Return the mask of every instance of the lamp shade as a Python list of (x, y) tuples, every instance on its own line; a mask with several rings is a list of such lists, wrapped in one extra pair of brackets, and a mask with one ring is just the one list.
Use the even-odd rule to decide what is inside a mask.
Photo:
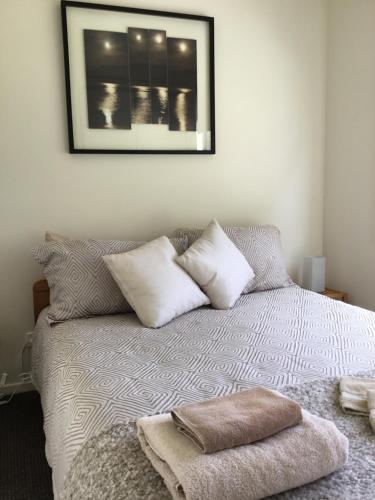
[(325, 289), (325, 257), (321, 256), (304, 257), (303, 268), (302, 287), (309, 290), (316, 292), (323, 292)]

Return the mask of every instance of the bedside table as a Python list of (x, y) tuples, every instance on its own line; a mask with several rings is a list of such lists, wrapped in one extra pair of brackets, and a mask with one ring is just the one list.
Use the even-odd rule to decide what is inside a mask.
[(345, 292), (338, 291), (331, 289), (327, 288), (324, 292), (321, 292), (321, 294), (326, 296), (335, 300), (338, 300), (344, 302), (348, 302), (348, 294)]

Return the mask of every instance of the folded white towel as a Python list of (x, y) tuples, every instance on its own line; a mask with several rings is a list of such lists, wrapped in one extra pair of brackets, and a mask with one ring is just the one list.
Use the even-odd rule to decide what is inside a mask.
[(166, 414), (140, 418), (137, 423), (139, 440), (143, 450), (155, 468), (163, 478), (167, 487), (175, 500), (205, 500), (209, 499), (222, 500), (247, 500), (263, 498), (316, 480), (331, 473), (346, 463), (348, 455), (348, 440), (336, 427), (332, 422), (320, 418), (303, 411), (303, 420), (299, 425), (292, 427), (263, 440), (252, 444), (224, 450), (211, 454), (203, 454), (191, 440), (177, 430), (170, 415)]
[(375, 390), (375, 379), (345, 376), (341, 378), (340, 385), (340, 404), (344, 412), (360, 415), (369, 415), (369, 410), (367, 400), (367, 392), (370, 391)]
[(372, 391), (368, 391), (367, 395), (369, 412), (369, 418), (371, 426), (374, 432), (375, 432), (375, 390), (370, 390)]

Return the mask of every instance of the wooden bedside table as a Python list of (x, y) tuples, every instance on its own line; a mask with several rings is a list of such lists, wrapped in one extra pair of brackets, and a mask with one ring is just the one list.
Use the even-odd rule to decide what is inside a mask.
[(345, 292), (338, 291), (331, 289), (327, 288), (324, 292), (321, 292), (321, 294), (326, 296), (335, 300), (338, 300), (347, 303), (348, 301), (348, 294)]

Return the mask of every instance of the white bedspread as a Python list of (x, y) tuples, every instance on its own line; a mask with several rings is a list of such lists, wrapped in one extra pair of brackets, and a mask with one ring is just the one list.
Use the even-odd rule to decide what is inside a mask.
[(375, 313), (329, 299), (323, 296), (294, 287), (264, 292), (260, 292), (242, 296), (231, 311), (220, 311), (204, 308), (185, 314), (159, 330), (144, 328), (134, 314), (119, 315), (69, 321), (50, 328), (45, 321), (46, 311), (41, 314), (36, 327), (33, 351), (33, 378), (41, 394), (45, 423), (47, 458), (53, 470), (54, 491), (57, 498), (63, 488), (64, 479), (74, 456), (87, 439), (127, 419), (167, 411), (173, 406), (231, 393), (259, 384), (272, 388), (295, 384), (319, 378), (344, 374), (375, 368)]

